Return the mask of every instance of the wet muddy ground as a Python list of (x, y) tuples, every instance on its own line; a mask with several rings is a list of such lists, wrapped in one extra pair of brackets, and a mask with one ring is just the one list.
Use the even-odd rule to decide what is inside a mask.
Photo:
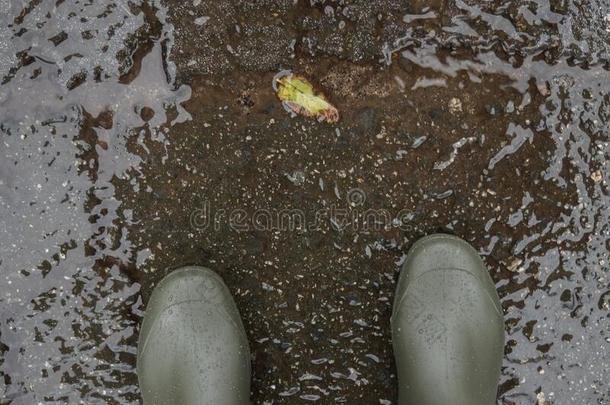
[[(161, 278), (179, 265), (200, 264), (218, 271), (235, 295), (250, 340), (253, 366), (252, 402), (258, 404), (301, 403), (394, 404), (397, 392), (389, 325), (394, 286), (406, 251), (417, 238), (438, 231), (456, 234), (471, 242), (481, 253), (497, 286), (505, 314), (506, 344), (498, 404), (610, 404), (609, 162), (610, 154), (610, 5), (605, 1), (337, 1), (311, 0), (112, 2), (0, 0), (0, 166), (0, 371), (3, 403), (140, 403), (134, 359), (139, 325), (150, 291)], [(273, 76), (286, 69), (309, 77), (340, 111), (339, 123), (330, 124), (288, 114), (273, 94)]]

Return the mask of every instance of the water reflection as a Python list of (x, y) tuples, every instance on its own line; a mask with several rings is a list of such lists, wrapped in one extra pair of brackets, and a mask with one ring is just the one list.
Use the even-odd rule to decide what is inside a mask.
[(158, 39), (147, 49), (130, 38), (159, 24), (153, 10), (145, 5), (107, 2), (95, 5), (70, 2), (38, 2), (22, 8), (22, 1), (2, 4), (5, 13), (0, 17), (2, 70), (0, 122), (0, 200), (2, 239), (0, 244), (1, 310), (0, 322), (1, 374), (5, 381), (3, 397), (13, 404), (28, 404), (50, 401), (66, 403), (137, 402), (138, 394), (134, 373), (137, 312), (140, 304), (139, 285), (125, 268), (135, 254), (125, 227), (131, 220), (130, 214), (115, 197), (113, 179), (127, 176), (142, 163), (143, 155), (134, 153), (129, 144), (144, 137), (150, 142), (162, 144), (167, 141), (163, 131), (156, 129), (189, 118), (179, 103), (189, 97), (189, 88), (174, 89), (169, 83), (162, 52), (162, 41)]

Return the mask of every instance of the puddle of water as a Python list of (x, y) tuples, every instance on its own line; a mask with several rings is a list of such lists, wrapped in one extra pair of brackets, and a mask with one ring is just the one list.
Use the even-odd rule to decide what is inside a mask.
[[(393, 2), (341, 4), (269, 1), (262, 5), (225, 2), (184, 2), (154, 9), (142, 2), (82, 4), (76, 1), (0, 2), (5, 13), (0, 18), (0, 304), (0, 375), (4, 379), (3, 396), (13, 403), (130, 403), (139, 401), (135, 365), (137, 327), (143, 306), (154, 284), (172, 267), (196, 262), (217, 269), (234, 292), (250, 337), (254, 364), (253, 402), (396, 403), (396, 387), (388, 327), (396, 272), (410, 244), (422, 235), (441, 230), (455, 233), (472, 242), (485, 258), (498, 287), (505, 313), (507, 341), (498, 401), (504, 404), (558, 403), (601, 404), (610, 401), (610, 355), (608, 253), (610, 247), (608, 178), (610, 97), (608, 4), (591, 0), (584, 8), (574, 2), (484, 3), (466, 1), (411, 3), (407, 10)], [(335, 127), (286, 115), (270, 88), (274, 74), (288, 68), (315, 79), (341, 111), (341, 120)], [(299, 209), (308, 221), (319, 219), (318, 227), (306, 230), (275, 224), (232, 223), (229, 214), (236, 208), (249, 220), (259, 213)], [(363, 227), (367, 209), (375, 210), (375, 227)], [(208, 204), (218, 222), (205, 223)], [(329, 211), (331, 207), (348, 208), (347, 217)], [(173, 86), (175, 75), (193, 88)]]
[[(503, 133), (490, 133), (485, 136), (504, 136), (503, 146), (490, 158), (482, 179), (483, 197), (493, 195), (498, 204), (497, 215), (482, 211), (491, 222), (478, 233), (489, 243), (481, 252), (496, 271), (495, 276), (504, 307), (507, 327), (507, 344), (500, 392), (503, 403), (604, 403), (609, 400), (607, 359), (610, 348), (608, 316), (608, 214), (605, 208), (609, 205), (607, 167), (609, 149), (610, 74), (607, 63), (607, 44), (597, 53), (591, 51), (597, 42), (585, 46), (573, 37), (568, 16), (549, 9), (549, 3), (537, 2), (531, 7), (519, 9), (517, 15), (528, 21), (525, 28), (511, 22), (511, 5), (500, 15), (501, 8), (490, 12), (457, 1), (456, 6), (466, 13), (452, 19), (455, 24), (440, 29), (456, 34), (459, 42), (475, 36), (467, 57), (452, 53), (439, 55), (437, 44), (443, 43), (433, 32), (422, 39), (428, 46), (416, 46), (412, 35), (402, 39), (400, 55), (414, 64), (436, 73), (440, 78), (457, 77), (464, 71), (474, 83), (490, 75), (499, 75), (509, 79), (497, 89), (497, 102), (486, 109), (490, 116), (509, 114), (513, 117)], [(523, 45), (532, 39), (528, 27), (539, 22), (555, 24), (557, 36), (538, 36), (536, 46), (524, 49)], [(550, 58), (542, 42), (562, 44), (563, 54)], [(446, 167), (459, 158), (457, 145), (464, 146), (461, 140), (454, 144), (450, 160), (436, 165)], [(503, 51), (487, 50), (491, 41), (505, 36), (511, 39), (502, 40)], [(518, 118), (519, 111), (533, 108), (539, 112), (533, 119)], [(511, 88), (520, 93), (520, 99), (506, 103), (506, 90)], [(534, 160), (543, 165), (540, 171), (522, 175)], [(507, 185), (506, 176), (522, 179), (519, 189)], [(588, 53), (579, 60), (573, 53), (575, 47)], [(595, 23), (581, 28), (594, 35)], [(543, 146), (550, 139), (553, 143), (552, 149)], [(506, 259), (497, 261), (504, 253), (509, 255)], [(488, 36), (481, 35), (480, 23)]]
[[(156, 128), (169, 125), (168, 110), (175, 122), (189, 118), (179, 104), (190, 96), (187, 88), (174, 89), (164, 68), (161, 37), (150, 49), (142, 52), (143, 45), (128, 39), (142, 33), (154, 36), (149, 27), (154, 16), (151, 9), (138, 3), (128, 7), (122, 3), (82, 4), (77, 1), (32, 3), (2, 2), (3, 14), (0, 20), (2, 59), (0, 75), (3, 79), (0, 96), (0, 201), (2, 240), (0, 244), (1, 303), (0, 331), (0, 373), (4, 381), (2, 397), (13, 404), (47, 403), (118, 403), (137, 402), (139, 397), (134, 371), (136, 332), (140, 305), (139, 288), (127, 268), (135, 253), (127, 235), (126, 225), (132, 220), (129, 210), (116, 199), (112, 179), (128, 177), (142, 164), (143, 158), (130, 147), (140, 132), (152, 133)], [(163, 130), (146, 139), (161, 146), (167, 141)]]

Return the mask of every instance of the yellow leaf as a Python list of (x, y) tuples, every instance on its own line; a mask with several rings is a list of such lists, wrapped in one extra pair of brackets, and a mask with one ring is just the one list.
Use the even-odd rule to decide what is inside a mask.
[(276, 77), (274, 87), (277, 91), (277, 95), (287, 109), (297, 114), (315, 118), (322, 121), (324, 120), (330, 123), (336, 123), (339, 119), (339, 112), (333, 105), (328, 102), (323, 94), (315, 92), (312, 84), (304, 77), (289, 73), (283, 76)]

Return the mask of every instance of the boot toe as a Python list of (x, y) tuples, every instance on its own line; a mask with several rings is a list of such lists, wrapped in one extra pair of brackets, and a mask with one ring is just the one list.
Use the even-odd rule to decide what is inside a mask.
[(397, 286), (392, 318), (392, 337), (399, 380), (401, 404), (436, 405), (451, 403), (458, 405), (493, 404), (501, 364), (504, 340), (503, 317), (494, 284), (476, 251), (465, 242), (455, 237), (446, 235), (434, 235), (418, 241), (410, 251), (402, 270)]
[(150, 298), (140, 332), (138, 350), (137, 373), (145, 405), (202, 404), (228, 405), (248, 403), (250, 378), (250, 356), (247, 338), (235, 304), (228, 289), (220, 277), (209, 269), (198, 267), (190, 267), (174, 271), (160, 282)]

